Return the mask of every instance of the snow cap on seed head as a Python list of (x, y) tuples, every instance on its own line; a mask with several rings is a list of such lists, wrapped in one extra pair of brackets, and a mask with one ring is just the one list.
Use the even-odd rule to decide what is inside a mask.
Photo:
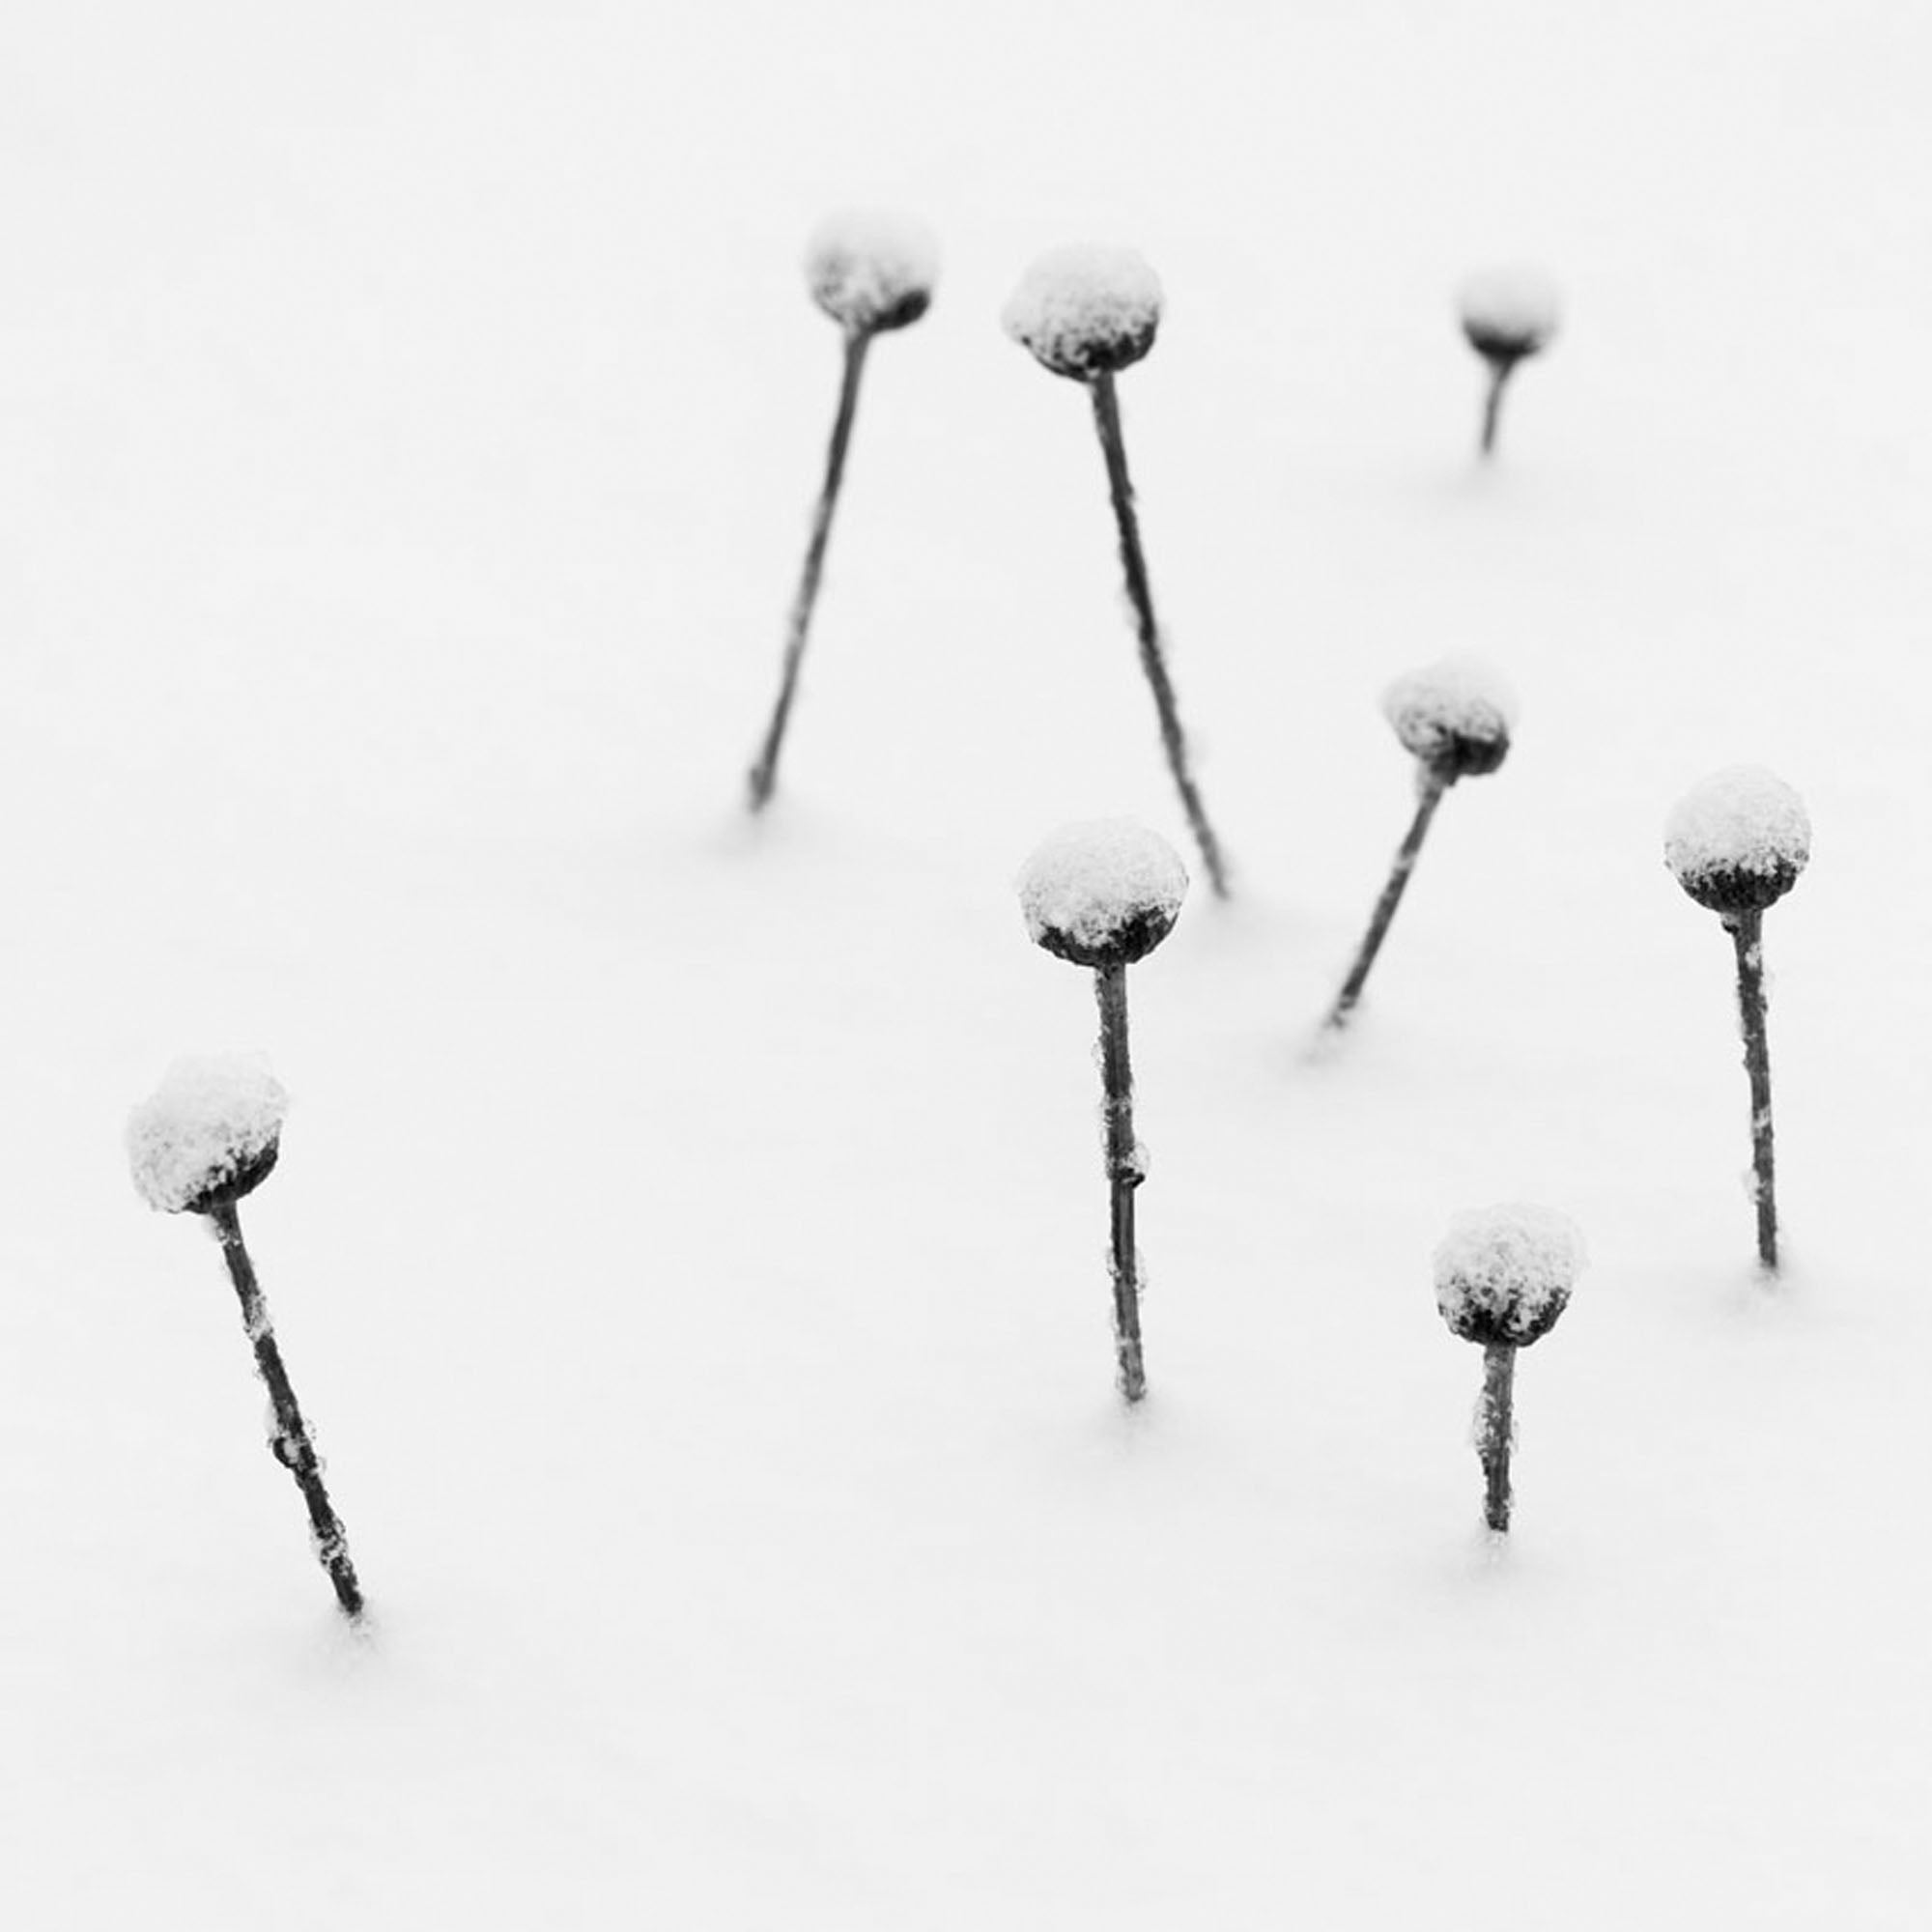
[(1665, 823), (1665, 862), (1687, 894), (1699, 903), (1723, 915), (1763, 909), (1788, 892), (1810, 858), (1810, 824), (1803, 801), (1790, 785), (1763, 767), (1740, 764), (1708, 777), (1680, 799)]
[(1460, 1338), (1485, 1345), (1495, 1343), (1527, 1346), (1548, 1331), (1563, 1311), (1586, 1257), (1580, 1231), (1566, 1216), (1540, 1207), (1511, 1203), (1461, 1215), (1434, 1254), (1436, 1305), (1451, 1330)]
[(1451, 783), (1463, 776), (1491, 774), (1507, 756), (1517, 707), (1514, 691), (1500, 674), (1479, 659), (1453, 655), (1396, 678), (1383, 694), (1382, 710), (1406, 749)]
[(1016, 883), (1029, 937), (1044, 949), (1076, 964), (1096, 967), (1132, 963), (1152, 951), (1175, 925), (1189, 879), (1179, 856), (1163, 838), (1128, 819), (1068, 824), (1046, 838), (1028, 859)]
[(1047, 251), (1030, 265), (1001, 315), (1005, 330), (1052, 372), (1078, 381), (1123, 368), (1142, 358), (1151, 347), (1162, 312), (1163, 291), (1154, 270), (1135, 250), (1117, 246), (1073, 243)]
[(812, 231), (804, 263), (810, 291), (820, 307), (849, 329), (867, 333), (902, 327), (919, 319), (930, 304), (939, 266), (936, 237), (923, 223), (909, 215), (879, 210), (846, 210), (828, 216)]
[(1465, 278), (1458, 293), (1458, 310), (1465, 336), (1479, 353), (1490, 359), (1512, 362), (1544, 350), (1558, 330), (1561, 309), (1556, 286), (1545, 270), (1530, 263), (1492, 267)]
[(239, 1199), (258, 1184), (275, 1165), (289, 1097), (259, 1054), (182, 1058), (173, 1064), (153, 1094), (133, 1110), (127, 1124), (126, 1141), (134, 1186), (153, 1208), (169, 1212), (203, 1211), (219, 1203)]

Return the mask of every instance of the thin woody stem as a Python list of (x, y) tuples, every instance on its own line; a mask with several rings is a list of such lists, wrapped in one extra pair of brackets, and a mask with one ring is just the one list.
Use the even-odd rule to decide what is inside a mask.
[(1775, 1187), (1774, 1135), (1762, 949), (1762, 911), (1753, 909), (1727, 916), (1725, 923), (1732, 935), (1737, 958), (1739, 1002), (1750, 1094), (1754, 1197), (1759, 1261), (1766, 1273), (1776, 1273), (1778, 1265)]
[(1146, 1395), (1139, 1306), (1139, 1266), (1135, 1234), (1135, 1192), (1144, 1177), (1138, 1156), (1133, 1125), (1124, 964), (1096, 968), (1096, 991), (1101, 1020), (1100, 1048), (1104, 1098), (1105, 1162), (1110, 1190), (1111, 1251), (1110, 1258), (1119, 1384), (1122, 1397), (1131, 1405)]
[(1352, 964), (1324, 1024), (1331, 1028), (1343, 1027), (1359, 999), (1415, 864), (1431, 822), (1450, 781), (1436, 768), (1425, 764), (1418, 769), (1418, 809), (1398, 851), (1388, 878)]
[(1493, 455), (1498, 433), (1500, 412), (1505, 387), (1517, 365), (1517, 358), (1497, 356), (1487, 358), (1490, 371), (1490, 381), (1486, 395), (1480, 442), (1480, 454), (1487, 459)]
[(332, 1507), (322, 1479), (320, 1461), (282, 1361), (266, 1303), (242, 1237), (236, 1204), (222, 1201), (206, 1209), (214, 1229), (241, 1303), (244, 1327), (253, 1347), (258, 1370), (270, 1393), (275, 1427), (270, 1445), (272, 1454), (293, 1474), (307, 1506), (317, 1555), (329, 1577), (342, 1610), (353, 1620), (363, 1613), (363, 1597), (348, 1552), (344, 1529)]
[(1133, 608), (1142, 665), (1155, 697), (1164, 751), (1215, 896), (1226, 898), (1229, 889), (1221, 849), (1190, 770), (1173, 686), (1161, 648), (1125, 455), (1114, 374), (1105, 370), (1090, 380), (1097, 431), (1105, 459), (1128, 596)]
[(1480, 1408), (1479, 1452), (1485, 1476), (1485, 1511), (1487, 1526), (1501, 1535), (1509, 1531), (1511, 1507), (1510, 1457), (1513, 1437), (1513, 1384), (1517, 1347), (1509, 1342), (1495, 1342), (1485, 1346), (1485, 1376)]
[(754, 813), (764, 809), (775, 789), (778, 762), (796, 690), (798, 677), (818, 589), (855, 416), (864, 363), (874, 332), (853, 328), (846, 333), (839, 402), (828, 452), (825, 478), (816, 507), (801, 578), (790, 613), (780, 692), (757, 760), (748, 775), (750, 808)]

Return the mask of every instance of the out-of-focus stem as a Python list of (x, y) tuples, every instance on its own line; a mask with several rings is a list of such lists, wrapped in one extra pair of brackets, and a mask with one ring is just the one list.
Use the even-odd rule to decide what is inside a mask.
[(307, 1506), (317, 1556), (328, 1576), (343, 1612), (353, 1620), (360, 1617), (365, 1604), (348, 1552), (345, 1531), (330, 1502), (322, 1478), (320, 1461), (283, 1364), (262, 1291), (243, 1240), (235, 1203), (217, 1203), (207, 1208), (241, 1303), (244, 1327), (252, 1345), (259, 1373), (269, 1391), (276, 1430), (269, 1444), (275, 1457), (293, 1474)]
[(1173, 686), (1162, 652), (1126, 462), (1114, 374), (1104, 370), (1090, 380), (1096, 427), (1104, 455), (1128, 595), (1134, 613), (1142, 665), (1155, 699), (1164, 750), (1191, 830), (1216, 896), (1226, 898), (1229, 889), (1222, 853), (1189, 766)]
[(1435, 766), (1421, 765), (1418, 775), (1418, 803), (1414, 817), (1399, 849), (1389, 876), (1349, 973), (1325, 1022), (1331, 1029), (1343, 1026), (1360, 998), (1368, 977), (1404, 893), (1435, 813), (1449, 781)]
[(757, 759), (748, 777), (750, 805), (753, 811), (762, 810), (774, 792), (781, 750), (794, 697), (846, 460), (866, 355), (872, 339), (872, 330), (849, 329), (845, 337), (843, 372), (838, 412), (829, 446), (825, 478), (816, 506), (802, 575), (789, 617), (780, 694)]
[(1488, 359), (1490, 381), (1485, 399), (1479, 452), (1486, 459), (1492, 457), (1498, 434), (1500, 413), (1505, 387), (1518, 363), (1514, 357), (1494, 356)]
[(1096, 992), (1099, 1006), (1105, 1158), (1110, 1193), (1111, 1246), (1110, 1255), (1119, 1386), (1128, 1404), (1141, 1402), (1146, 1393), (1139, 1304), (1139, 1268), (1135, 1231), (1135, 1191), (1143, 1179), (1134, 1135), (1124, 964), (1096, 968)]

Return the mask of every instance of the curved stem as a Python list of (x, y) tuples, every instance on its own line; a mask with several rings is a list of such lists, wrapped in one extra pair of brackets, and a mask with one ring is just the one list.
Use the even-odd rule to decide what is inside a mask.
[(1094, 414), (1107, 470), (1128, 596), (1133, 608), (1142, 664), (1154, 696), (1166, 755), (1213, 892), (1219, 898), (1228, 896), (1227, 875), (1220, 848), (1190, 770), (1172, 682), (1162, 653), (1125, 456), (1114, 374), (1106, 370), (1090, 380)]
[(1480, 1410), (1479, 1452), (1485, 1475), (1485, 1512), (1488, 1528), (1500, 1535), (1509, 1531), (1511, 1507), (1510, 1457), (1513, 1438), (1513, 1382), (1517, 1347), (1500, 1341), (1485, 1346), (1485, 1376)]
[(1336, 1029), (1345, 1024), (1359, 998), (1405, 890), (1435, 810), (1449, 781), (1435, 768), (1426, 765), (1419, 768), (1417, 811), (1395, 858), (1392, 869), (1349, 973), (1324, 1024)]
[(839, 402), (829, 447), (825, 477), (816, 506), (801, 578), (789, 617), (780, 694), (757, 758), (748, 776), (750, 806), (754, 812), (762, 810), (773, 794), (781, 750), (794, 697), (846, 460), (866, 355), (873, 332), (854, 329), (846, 334)]
[(320, 1461), (282, 1361), (266, 1303), (242, 1237), (236, 1204), (224, 1201), (208, 1209), (242, 1306), (244, 1327), (253, 1347), (258, 1370), (269, 1391), (276, 1429), (270, 1445), (272, 1454), (293, 1474), (307, 1506), (317, 1555), (329, 1577), (341, 1608), (352, 1620), (360, 1617), (365, 1604), (349, 1555), (344, 1529), (332, 1507), (322, 1479)]
[(1134, 1136), (1124, 965), (1096, 968), (1096, 991), (1101, 1020), (1100, 1037), (1106, 1169), (1110, 1189), (1110, 1256), (1119, 1387), (1130, 1405), (1145, 1398), (1146, 1388), (1139, 1308), (1139, 1268), (1135, 1231), (1135, 1192), (1144, 1178)]
[(1754, 1197), (1759, 1260), (1766, 1273), (1776, 1273), (1778, 1265), (1775, 1190), (1774, 1137), (1766, 1007), (1762, 960), (1762, 911), (1752, 910), (1731, 916), (1724, 921), (1733, 938), (1737, 960), (1739, 1000), (1747, 1069), (1750, 1087)]

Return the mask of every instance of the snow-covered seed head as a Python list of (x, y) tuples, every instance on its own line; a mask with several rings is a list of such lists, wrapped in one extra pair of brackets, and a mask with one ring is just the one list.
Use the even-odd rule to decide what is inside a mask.
[(1491, 361), (1510, 364), (1545, 349), (1556, 333), (1560, 319), (1560, 302), (1555, 286), (1546, 271), (1530, 264), (1493, 267), (1467, 277), (1458, 292), (1458, 308), (1463, 331), (1476, 351)]
[(133, 1181), (142, 1198), (158, 1210), (202, 1212), (248, 1194), (274, 1168), (289, 1096), (258, 1055), (189, 1057), (175, 1062), (154, 1094), (130, 1113), (126, 1137)]
[(1006, 332), (1028, 349), (1044, 367), (1061, 376), (1080, 381), (1123, 368), (1144, 357), (1153, 344), (1163, 306), (1163, 289), (1151, 267), (1136, 252), (1123, 247), (1079, 244), (1051, 249), (1032, 262), (1002, 314)]
[(1665, 823), (1665, 862), (1685, 892), (1698, 903), (1723, 916), (1764, 909), (1788, 892), (1809, 859), (1810, 824), (1803, 801), (1791, 786), (1761, 766), (1735, 766), (1707, 778), (1679, 800)]
[(1189, 879), (1180, 858), (1167, 840), (1130, 820), (1110, 820), (1070, 824), (1045, 838), (1025, 864), (1016, 885), (1029, 936), (1046, 951), (1074, 963), (1095, 968), (1132, 963), (1152, 951), (1175, 925)]
[(1515, 695), (1504, 678), (1480, 660), (1453, 656), (1403, 675), (1387, 688), (1381, 708), (1404, 747), (1446, 781), (1495, 772), (1507, 755), (1516, 710)]
[(1580, 1231), (1566, 1216), (1539, 1207), (1511, 1203), (1460, 1216), (1433, 1256), (1437, 1309), (1458, 1337), (1486, 1346), (1499, 1343), (1525, 1348), (1549, 1330), (1563, 1311), (1586, 1258)]
[(930, 305), (938, 269), (938, 246), (930, 229), (913, 217), (884, 211), (857, 210), (834, 213), (819, 224), (809, 242), (805, 262), (809, 289), (817, 305), (851, 331), (868, 333), (900, 328), (919, 319)]

